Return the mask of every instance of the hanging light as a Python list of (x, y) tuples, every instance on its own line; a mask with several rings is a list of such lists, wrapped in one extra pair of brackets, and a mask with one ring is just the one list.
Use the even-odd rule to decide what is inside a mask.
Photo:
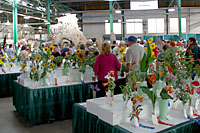
[(169, 12), (171, 12), (175, 11), (175, 8), (172, 8), (168, 9)]
[(40, 26), (37, 28), (40, 30), (42, 30), (42, 27)]
[(8, 21), (7, 19), (6, 25), (10, 25), (9, 19)]
[(120, 14), (121, 12), (121, 10), (120, 9), (116, 9), (115, 12), (115, 13)]
[(24, 19), (30, 19), (30, 16), (24, 16)]
[(28, 24), (24, 24), (23, 27), (29, 27)]

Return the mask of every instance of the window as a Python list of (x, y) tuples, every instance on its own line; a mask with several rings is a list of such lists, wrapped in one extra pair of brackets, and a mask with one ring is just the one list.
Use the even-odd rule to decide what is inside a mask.
[[(121, 34), (122, 30), (121, 32), (121, 20), (117, 20), (119, 21), (116, 23), (117, 22), (113, 23), (113, 32), (116, 34)], [(110, 23), (108, 23), (108, 20), (105, 20), (105, 34), (110, 34)]]
[(154, 19), (148, 19), (148, 33), (164, 33), (164, 18), (156, 18)]
[[(179, 31), (179, 25), (178, 18), (170, 18), (170, 33), (178, 33)], [(185, 33), (186, 33), (186, 18), (181, 18), (182, 26), (182, 32)]]
[(127, 19), (126, 22), (126, 28), (127, 34), (142, 34), (143, 32), (143, 26), (142, 19)]

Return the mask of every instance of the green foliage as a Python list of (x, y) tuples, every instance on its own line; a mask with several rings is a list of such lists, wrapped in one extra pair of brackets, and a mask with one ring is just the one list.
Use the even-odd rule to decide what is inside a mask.
[(165, 88), (163, 88), (160, 94), (162, 100), (163, 99), (172, 99), (174, 98), (170, 96)]
[(150, 64), (155, 60), (155, 59), (151, 57), (152, 51), (150, 47), (150, 45), (148, 42), (147, 47), (147, 55), (145, 52), (144, 55), (141, 61), (140, 66), (140, 71), (143, 72), (147, 72), (148, 69)]
[[(134, 107), (132, 111), (129, 115), (130, 119), (131, 122), (134, 117), (138, 117), (141, 112), (143, 109), (142, 110), (141, 105), (138, 105), (138, 107), (137, 105), (135, 109)], [(138, 111), (138, 114), (136, 114), (136, 111)]]
[(146, 94), (147, 94), (147, 95), (151, 101), (153, 105), (154, 106), (155, 106), (156, 98), (156, 97), (155, 93), (148, 88), (148, 87), (143, 86), (141, 87), (143, 92)]

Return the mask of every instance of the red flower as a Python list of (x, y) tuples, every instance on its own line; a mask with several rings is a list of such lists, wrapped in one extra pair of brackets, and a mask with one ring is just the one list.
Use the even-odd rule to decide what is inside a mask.
[(102, 83), (102, 86), (105, 87), (109, 84), (107, 83)]
[(171, 94), (174, 92), (174, 88), (173, 90), (172, 86), (169, 86), (169, 85), (164, 88)]
[(175, 47), (176, 43), (175, 45), (175, 42), (171, 42), (170, 45), (170, 46)]
[(199, 86), (200, 85), (198, 81), (194, 81), (193, 80), (192, 85), (197, 86)]
[(192, 53), (192, 50), (190, 49), (186, 51), (189, 53)]
[(171, 74), (172, 72), (172, 68), (170, 64), (168, 67), (168, 70)]
[(105, 97), (107, 97), (107, 94), (105, 94)]
[(185, 88), (188, 90), (191, 88), (189, 87)]
[(136, 63), (136, 62), (135, 60), (132, 64), (133, 67)]
[(193, 46), (189, 46), (189, 48), (195, 48)]
[(200, 60), (200, 58), (196, 60), (199, 62)]
[(194, 89), (193, 89), (188, 93), (190, 94), (194, 94)]

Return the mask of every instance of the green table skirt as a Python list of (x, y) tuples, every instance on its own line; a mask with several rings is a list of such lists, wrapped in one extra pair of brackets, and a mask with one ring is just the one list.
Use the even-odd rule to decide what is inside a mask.
[[(73, 133), (112, 133), (129, 133), (129, 131), (125, 130), (125, 129), (118, 126), (113, 126), (99, 119), (98, 118), (98, 117), (86, 111), (86, 108), (82, 106), (79, 104), (74, 104), (73, 109), (73, 114), (72, 127)], [(183, 123), (182, 123), (167, 129), (162, 131), (159, 132), (161, 133), (199, 133), (200, 131), (200, 125), (193, 121), (187, 121)], [(200, 116), (198, 119), (200, 120)]]
[(84, 102), (88, 99), (92, 98), (92, 92), (90, 88), (90, 84), (89, 83), (85, 84), (81, 84), (75, 85), (56, 87), (40, 89), (30, 89), (21, 85), (16, 82), (14, 82), (15, 88), (13, 99), (13, 103), (18, 113), (18, 115), (22, 116), (25, 121), (32, 124), (41, 123), (57, 120), (72, 118), (72, 107), (74, 103)]
[(13, 73), (11, 74), (1, 74), (0, 77), (0, 97), (5, 97), (12, 96), (14, 87), (14, 80), (17, 80), (17, 76), (21, 75), (19, 74), (21, 73)]
[(72, 127), (73, 133), (124, 133), (124, 132), (128, 133), (130, 132), (118, 126), (113, 126), (99, 119), (98, 118), (98, 117), (86, 111), (86, 108), (78, 104), (74, 104), (73, 109), (73, 114)]

